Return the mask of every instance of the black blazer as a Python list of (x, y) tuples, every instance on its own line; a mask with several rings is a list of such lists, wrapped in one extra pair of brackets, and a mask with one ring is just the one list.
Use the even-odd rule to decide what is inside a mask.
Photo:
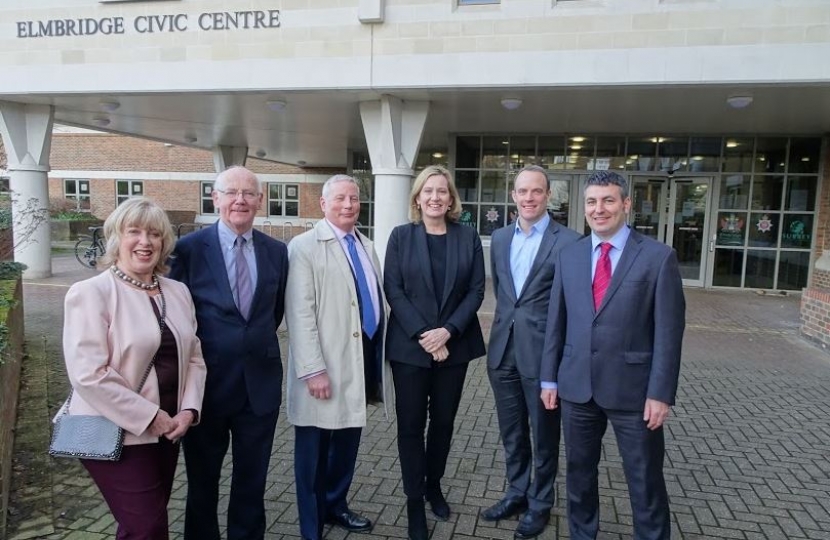
[(288, 269), (287, 248), (284, 244), (254, 229), (253, 236), (258, 278), (248, 320), (241, 315), (234, 301), (219, 240), (217, 224), (182, 237), (177, 243), (169, 277), (187, 284), (195, 305), (199, 336), (208, 372), (203, 406), (213, 414), (221, 416), (235, 414), (249, 401), (255, 414), (263, 415), (278, 409), (281, 401), (282, 363), (277, 335), (277, 329), (283, 319), (285, 291)]
[(483, 252), (480, 239), (475, 229), (454, 223), (447, 224), (447, 259), (443, 298), (437, 299), (432, 280), (432, 272), (425, 227), (419, 223), (398, 226), (391, 232), (385, 257), (384, 288), (391, 310), (386, 339), (386, 357), (391, 361), (426, 367), (432, 366), (432, 355), (422, 349), (418, 341), (421, 332), (450, 324), (459, 332), (447, 342), (449, 357), (443, 364), (456, 364), (468, 362), (485, 354), (484, 342), (477, 314), (484, 297), (485, 278)]

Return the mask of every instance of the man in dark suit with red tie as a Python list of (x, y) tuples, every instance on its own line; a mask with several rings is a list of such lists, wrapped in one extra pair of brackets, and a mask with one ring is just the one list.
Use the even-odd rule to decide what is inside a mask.
[(663, 472), (665, 448), (663, 426), (675, 399), (679, 374), (682, 339), (685, 326), (685, 303), (676, 255), (670, 247), (639, 234), (625, 224), (631, 204), (626, 180), (616, 172), (600, 171), (589, 177), (585, 191), (585, 216), (593, 234), (561, 250), (552, 290), (541, 372), (541, 399), (548, 410), (562, 405), (562, 423), (566, 449), (568, 512), (571, 539), (578, 540), (597, 538), (599, 523), (598, 467), (603, 438), (609, 419), (615, 433), (629, 489), (636, 540), (664, 540), (670, 537), (669, 503)]

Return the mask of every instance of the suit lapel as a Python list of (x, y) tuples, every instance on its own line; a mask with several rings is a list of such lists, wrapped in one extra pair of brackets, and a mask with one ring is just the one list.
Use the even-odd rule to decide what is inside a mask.
[(427, 241), (426, 227), (420, 224), (413, 227), (413, 232), (415, 248), (415, 252), (420, 266), (422, 276), (428, 290), (434, 298), (435, 293), (432, 275), (432, 271)]
[(335, 233), (328, 223), (325, 219), (321, 219), (315, 226), (318, 241), (326, 242), (326, 249), (337, 263), (338, 267), (343, 275), (343, 279), (350, 284), (353, 294), (357, 296), (357, 288), (354, 275), (346, 254)]
[(264, 279), (268, 272), (272, 271), (270, 267), (270, 263), (263, 236), (258, 231), (254, 230), (253, 235), (254, 243), (253, 241), (257, 270), (257, 281), (255, 288), (249, 315), (255, 312), (255, 309), (258, 303), (258, 299), (263, 295)]
[(218, 232), (218, 222), (206, 234), (204, 257), (217, 286), (217, 290), (226, 303), (236, 308), (224, 258)]
[(454, 285), (458, 266), (459, 242), (457, 225), (448, 222), (447, 227), (447, 251), (446, 270), (442, 301), (439, 307), (439, 313), (442, 311), (451, 293)]
[(541, 267), (543, 262), (547, 259), (556, 242), (556, 234), (553, 228), (553, 219), (543, 234), (540, 245), (522, 289), (521, 294), (516, 298), (520, 298), (523, 293), (527, 290), (529, 285)]
[(641, 250), (640, 241), (635, 232), (631, 231), (628, 238), (617, 266), (612, 275), (612, 278), (599, 309), (597, 311), (598, 315), (609, 302), (617, 290), (634, 263)]
[(504, 229), (505, 234), (500, 235), (505, 237), (504, 239), (503, 246), (494, 253), (491, 252), (491, 256), (499, 258), (498, 263), (504, 265), (506, 272), (507, 279), (510, 283), (506, 288), (512, 295), (511, 300), (515, 303), (518, 298), (518, 291), (515, 290), (515, 286), (512, 274), (511, 262), (510, 258), (511, 252), (513, 235), (515, 234), (515, 224), (509, 225)]

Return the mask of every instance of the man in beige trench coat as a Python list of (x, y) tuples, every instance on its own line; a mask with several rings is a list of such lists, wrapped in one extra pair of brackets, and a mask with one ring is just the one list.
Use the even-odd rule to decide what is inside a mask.
[(286, 295), (286, 316), (289, 334), (289, 354), (287, 382), (287, 418), (295, 427), (295, 475), (301, 536), (305, 539), (321, 540), (324, 523), (331, 523), (353, 533), (372, 529), (371, 520), (350, 510), (346, 499), (353, 476), (362, 427), (366, 425), (367, 403), (391, 399), (390, 377), (384, 376), (383, 343), (386, 317), (379, 262), (371, 241), (354, 228), (360, 212), (359, 189), (353, 178), (337, 174), (325, 183), (320, 201), (325, 217), (313, 229), (298, 236), (289, 244), (289, 271)]

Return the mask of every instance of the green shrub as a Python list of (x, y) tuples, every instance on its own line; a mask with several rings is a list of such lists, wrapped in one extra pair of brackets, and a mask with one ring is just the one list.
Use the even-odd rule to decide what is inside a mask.
[(23, 271), (27, 268), (25, 264), (12, 261), (0, 261), (0, 280), (16, 280), (21, 277)]
[(87, 221), (95, 218), (90, 213), (73, 210), (68, 210), (64, 211), (53, 212), (50, 217), (55, 220), (72, 221)]

